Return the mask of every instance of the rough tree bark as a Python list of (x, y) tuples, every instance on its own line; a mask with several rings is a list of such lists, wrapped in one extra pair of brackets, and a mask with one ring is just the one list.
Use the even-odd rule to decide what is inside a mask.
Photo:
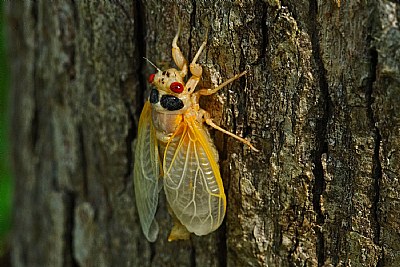
[[(397, 1), (381, 0), (357, 1), (323, 0), (255, 1), (154, 1), (7, 1), (13, 81), (12, 116), (13, 155), (15, 170), (14, 231), (12, 247), (12, 263), (17, 266), (400, 266), (400, 77), (400, 6)], [(204, 84), (212, 86), (245, 69), (250, 73), (215, 96), (209, 97), (202, 104), (225, 128), (249, 139), (262, 151), (258, 154), (218, 132), (212, 132), (220, 155), (220, 164), (228, 201), (226, 221), (219, 230), (205, 237), (193, 237), (188, 241), (168, 243), (166, 239), (171, 226), (163, 195), (157, 217), (162, 228), (157, 243), (149, 244), (141, 233), (134, 200), (132, 178), (133, 147), (139, 115), (146, 95), (146, 78), (153, 70), (141, 57), (146, 56), (160, 65), (171, 65), (171, 42), (177, 27), (176, 16), (182, 20), (183, 29), (180, 44), (185, 54), (191, 58), (209, 31), (208, 46), (200, 61), (205, 67)]]

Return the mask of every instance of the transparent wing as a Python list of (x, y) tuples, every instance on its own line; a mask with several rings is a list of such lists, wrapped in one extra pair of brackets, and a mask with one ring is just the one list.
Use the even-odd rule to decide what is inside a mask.
[(167, 146), (164, 155), (164, 190), (169, 204), (174, 213), (179, 220), (189, 231), (199, 235), (205, 235), (217, 229), (222, 222), (225, 214), (226, 204), (226, 199), (220, 174), (218, 164), (218, 154), (206, 129), (200, 124), (194, 120), (186, 119), (180, 125), (176, 132)]
[(154, 217), (157, 209), (158, 203), (160, 168), (158, 146), (154, 127), (152, 123), (151, 112), (151, 104), (147, 101), (140, 116), (137, 141), (135, 152), (134, 173), (134, 183), (136, 202), (142, 229), (144, 234), (149, 241), (154, 242), (157, 238), (159, 227)]

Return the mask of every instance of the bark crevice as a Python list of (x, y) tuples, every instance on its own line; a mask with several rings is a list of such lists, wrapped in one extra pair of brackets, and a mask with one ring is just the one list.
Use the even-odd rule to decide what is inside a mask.
[[(192, 6), (192, 11), (190, 14), (190, 28), (188, 44), (188, 59), (190, 62), (192, 58), (192, 54), (196, 52), (192, 52), (193, 46), (194, 48), (193, 41), (193, 28), (195, 28), (196, 22), (196, 0), (192, 0), (191, 2)], [(208, 41), (207, 39), (206, 41)]]
[(316, 233), (316, 249), (318, 264), (318, 266), (323, 266), (326, 260), (325, 249), (325, 242), (324, 235), (321, 228), (325, 221), (324, 215), (321, 206), (321, 197), (325, 189), (326, 184), (324, 174), (324, 170), (322, 164), (322, 160), (323, 154), (328, 153), (328, 146), (326, 141), (327, 137), (327, 133), (328, 123), (331, 116), (331, 112), (330, 107), (332, 103), (329, 94), (329, 88), (326, 76), (326, 70), (321, 56), (319, 36), (318, 13), (318, 2), (314, 0), (310, 1), (309, 14), (309, 28), (311, 39), (312, 50), (314, 62), (316, 65), (316, 72), (318, 76), (318, 85), (320, 90), (322, 115), (317, 120), (315, 130), (316, 128), (316, 148), (313, 154), (313, 174), (315, 179), (312, 191), (313, 196), (312, 198), (313, 208), (316, 214), (316, 222), (317, 226), (314, 229)]
[(74, 226), (75, 217), (76, 196), (74, 193), (70, 192), (71, 193), (66, 193), (66, 198), (65, 196), (64, 200), (66, 207), (65, 230), (64, 228), (65, 235), (64, 233), (65, 238), (64, 259), (64, 266), (78, 267), (79, 265), (75, 259), (74, 254)]
[[(380, 242), (381, 230), (379, 209), (380, 195), (381, 190), (380, 185), (382, 178), (382, 166), (379, 153), (382, 139), (379, 128), (376, 124), (377, 120), (373, 108), (375, 100), (373, 96), (374, 84), (377, 79), (378, 51), (374, 44), (374, 34), (376, 30), (374, 26), (378, 20), (376, 12), (370, 14), (368, 28), (370, 33), (367, 37), (367, 42), (370, 47), (368, 51), (369, 63), (370, 63), (369, 74), (367, 78), (365, 87), (366, 97), (367, 115), (371, 129), (372, 129), (374, 142), (374, 149), (372, 161), (372, 169), (373, 191), (374, 193), (372, 201), (372, 214), (374, 222), (373, 223), (373, 241), (375, 245), (381, 248), (378, 258), (377, 266), (383, 266), (383, 249)], [(372, 6), (372, 9), (376, 10), (377, 6)]]
[[(34, 81), (32, 89), (33, 95), (33, 109), (31, 123), (31, 137), (32, 153), (35, 154), (37, 143), (39, 139), (39, 119), (40, 113), (39, 115), (38, 96), (38, 88), (40, 88), (37, 83), (38, 83), (38, 73), (37, 75), (38, 68), (38, 64), (40, 49), (40, 45), (36, 44), (33, 48), (33, 63), (32, 61), (33, 67), (33, 81)], [(32, 2), (31, 12), (33, 20), (33, 39), (35, 43), (37, 42), (39, 33), (38, 32), (38, 26), (37, 28), (38, 20), (38, 3), (35, 1)]]
[[(373, 197), (372, 206), (372, 212), (374, 220), (375, 227), (374, 232), (373, 242), (378, 246), (380, 246), (380, 236), (381, 228), (379, 220), (380, 217), (379, 212), (380, 190), (380, 182), (382, 178), (382, 168), (379, 154), (380, 150), (380, 146), (382, 139), (381, 135), (377, 126), (376, 125), (376, 121), (372, 107), (374, 100), (373, 95), (372, 97), (374, 83), (376, 80), (376, 75), (378, 60), (378, 51), (373, 47), (369, 50), (370, 64), (370, 74), (367, 82), (366, 89), (367, 113), (374, 136), (374, 152), (372, 161), (373, 165), (372, 174), (373, 182), (374, 180), (373, 186), (375, 194)], [(380, 257), (377, 267), (379, 266), (381, 259)]]
[[(129, 14), (121, 3), (119, 3), (124, 13), (135, 26), (134, 35), (134, 40), (137, 51), (136, 55), (137, 57), (138, 66), (133, 66), (134, 70), (134, 75), (137, 79), (138, 83), (137, 84), (138, 88), (135, 101), (137, 105), (133, 105), (128, 97), (125, 97), (126, 93), (123, 96), (123, 101), (127, 111), (129, 127), (128, 126), (127, 135), (125, 139), (126, 145), (126, 171), (124, 175), (124, 185), (122, 190), (119, 195), (126, 191), (129, 181), (132, 177), (133, 165), (133, 144), (136, 137), (136, 132), (138, 128), (138, 119), (134, 119), (140, 117), (141, 109), (139, 108), (134, 111), (132, 110), (132, 106), (143, 107), (144, 103), (144, 93), (146, 90), (146, 84), (143, 77), (144, 66), (144, 62), (143, 58), (146, 57), (146, 48), (144, 40), (146, 31), (145, 26), (145, 21), (143, 15), (144, 12), (141, 1), (137, 1), (134, 7), (133, 20), (129, 17)], [(120, 88), (125, 88), (122, 84)], [(129, 91), (131, 88), (127, 88)]]
[[(134, 16), (135, 26), (134, 38), (135, 46), (137, 49), (137, 62), (139, 63), (136, 69), (136, 76), (138, 80), (138, 86), (136, 103), (138, 107), (144, 107), (143, 106), (145, 101), (144, 97), (144, 93), (147, 89), (145, 80), (143, 74), (145, 68), (145, 64), (144, 57), (146, 57), (146, 52), (147, 48), (146, 43), (142, 41), (145, 40), (147, 30), (145, 16), (145, 10), (142, 1), (136, 1)], [(140, 108), (135, 111), (138, 118), (141, 112), (141, 108)]]
[(88, 175), (87, 173), (88, 169), (87, 158), (87, 154), (85, 146), (85, 141), (83, 129), (82, 125), (79, 125), (77, 130), (78, 132), (79, 147), (80, 155), (80, 160), (82, 171), (82, 192), (83, 198), (87, 199), (88, 193)]
[(190, 256), (190, 266), (192, 267), (196, 267), (196, 252), (195, 247), (192, 240), (191, 241)]
[(218, 263), (219, 267), (227, 267), (227, 258), (228, 254), (227, 249), (228, 249), (227, 245), (226, 224), (226, 218), (220, 228), (218, 238), (218, 246), (219, 252)]

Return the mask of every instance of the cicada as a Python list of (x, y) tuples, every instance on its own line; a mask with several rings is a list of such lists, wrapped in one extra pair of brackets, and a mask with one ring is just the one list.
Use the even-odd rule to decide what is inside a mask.
[[(153, 87), (145, 104), (139, 120), (134, 166), (134, 183), (136, 203), (143, 232), (147, 239), (154, 243), (160, 230), (155, 218), (158, 202), (159, 192), (164, 189), (170, 212), (174, 220), (174, 224), (168, 240), (187, 239), (191, 233), (201, 236), (206, 235), (216, 230), (221, 224), (224, 218), (226, 209), (226, 198), (218, 164), (218, 153), (206, 127), (204, 123), (237, 139), (249, 146), (253, 150), (258, 151), (248, 141), (225, 130), (214, 123), (211, 118), (209, 113), (199, 107), (199, 97), (213, 94), (227, 85), (246, 74), (245, 70), (212, 89), (201, 89), (195, 90), (202, 76), (202, 66), (196, 62), (207, 43), (204, 41), (189, 65), (177, 43), (180, 33), (180, 25), (172, 43), (172, 57), (178, 69), (172, 68), (162, 71), (155, 65), (151, 63), (158, 71), (150, 75), (149, 82)], [(189, 70), (192, 77), (184, 82)]]

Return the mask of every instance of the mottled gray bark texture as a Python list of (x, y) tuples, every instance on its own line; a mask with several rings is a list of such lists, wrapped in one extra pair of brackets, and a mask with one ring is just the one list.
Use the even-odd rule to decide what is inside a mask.
[[(400, 53), (400, 2), (387, 0), (343, 1), (338, 0), (200, 1), (44, 1), (7, 1), (12, 71), (12, 132), (15, 173), (14, 230), (12, 246), (12, 261), (15, 266), (392, 266), (400, 266)], [(157, 243), (148, 243), (141, 232), (136, 210), (132, 182), (133, 151), (139, 115), (146, 95), (146, 77), (155, 70), (141, 58), (145, 56), (161, 66), (172, 66), (171, 41), (177, 30), (177, 16), (182, 22), (181, 48), (191, 59), (208, 32), (208, 45), (200, 60), (204, 67), (203, 86), (214, 86), (246, 68), (250, 73), (214, 96), (204, 98), (201, 103), (223, 127), (252, 141), (262, 152), (256, 153), (222, 133), (211, 131), (220, 155), (220, 163), (228, 204), (225, 222), (219, 230), (205, 237), (192, 236), (191, 240), (168, 243), (167, 238), (172, 223), (162, 194), (158, 214), (161, 230)]]

